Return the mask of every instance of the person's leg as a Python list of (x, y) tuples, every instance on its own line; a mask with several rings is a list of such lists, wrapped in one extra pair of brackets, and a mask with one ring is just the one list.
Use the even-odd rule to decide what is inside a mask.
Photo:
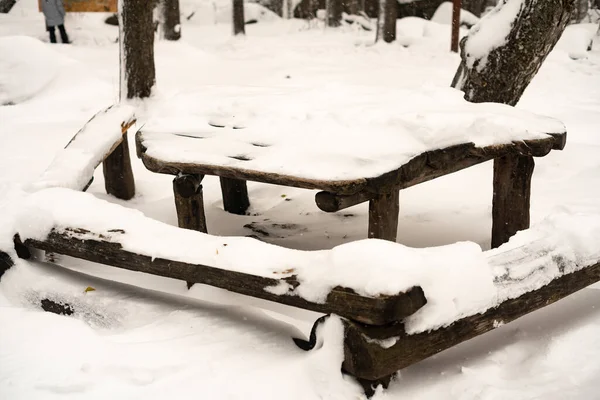
[(65, 27), (61, 24), (62, 25), (58, 25), (58, 27), (60, 34), (62, 43), (66, 43), (66, 44), (70, 43)]
[(56, 43), (56, 40), (55, 27), (51, 26), (47, 26), (47, 31), (49, 32), (50, 42), (52, 43)]

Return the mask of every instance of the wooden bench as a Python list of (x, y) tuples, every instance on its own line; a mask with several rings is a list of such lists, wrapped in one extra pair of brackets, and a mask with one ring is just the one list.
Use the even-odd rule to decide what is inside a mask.
[[(347, 273), (347, 266), (325, 265), (335, 259), (322, 251), (302, 252), (270, 245), (251, 238), (224, 238), (173, 227), (148, 218), (133, 210), (95, 198), (90, 195), (62, 189), (49, 189), (35, 193), (32, 201), (24, 206), (26, 214), (35, 213), (42, 219), (53, 218), (55, 225), (44, 237), (33, 229), (34, 238), (29, 236), (30, 228), (25, 222), (15, 237), (15, 250), (22, 259), (36, 258), (36, 250), (61, 254), (107, 265), (197, 283), (201, 283), (259, 298), (326, 314), (316, 322), (308, 340), (294, 339), (300, 347), (310, 350), (319, 339), (318, 326), (329, 318), (340, 318), (344, 328), (344, 350), (343, 371), (357, 378), (368, 394), (373, 393), (373, 385), (381, 383), (385, 386), (397, 371), (464, 341), (484, 333), (556, 301), (600, 280), (600, 264), (597, 259), (583, 259), (573, 256), (572, 249), (562, 243), (560, 232), (537, 231), (529, 242), (511, 242), (501, 248), (482, 253), (486, 264), (477, 267), (489, 268), (497, 295), (490, 296), (489, 304), (482, 304), (477, 311), (428, 330), (412, 332), (406, 330), (406, 320), (427, 304), (427, 293), (416, 284), (394, 294), (360, 294), (362, 282), (352, 287), (333, 286), (323, 299), (312, 299), (302, 290), (321, 283), (311, 278), (310, 269), (326, 269), (328, 274)], [(261, 256), (262, 262), (244, 260), (232, 265), (226, 254), (237, 254), (245, 250)], [(71, 208), (95, 210), (72, 217)], [(379, 266), (375, 263), (365, 270), (377, 275)], [(373, 260), (379, 256), (366, 250), (366, 257)], [(402, 252), (402, 245), (390, 244), (394, 251)], [(148, 243), (148, 238), (162, 238), (158, 243)], [(403, 258), (393, 257), (400, 267)], [(468, 283), (471, 276), (463, 276)], [(363, 251), (355, 248), (346, 251)]]
[[(463, 143), (442, 148), (433, 148), (407, 157), (407, 150), (400, 147), (397, 151), (397, 166), (391, 168), (389, 160), (394, 154), (386, 154), (387, 158), (383, 163), (373, 159), (370, 171), (379, 171), (374, 175), (365, 175), (359, 168), (346, 179), (338, 179), (338, 172), (329, 173), (326, 166), (313, 178), (305, 172), (293, 175), (294, 169), (314, 161), (314, 155), (299, 148), (295, 161), (288, 162), (282, 157), (273, 162), (278, 146), (260, 142), (261, 133), (248, 129), (226, 130), (215, 128), (196, 133), (137, 132), (136, 137), (137, 154), (149, 171), (174, 175), (173, 187), (179, 227), (207, 232), (204, 212), (201, 180), (206, 174), (220, 177), (224, 209), (235, 214), (244, 214), (250, 205), (246, 180), (300, 188), (321, 190), (316, 195), (317, 206), (323, 211), (335, 212), (368, 201), (369, 205), (368, 237), (396, 241), (399, 209), (399, 191), (489, 160), (494, 160), (492, 247), (497, 247), (518, 231), (529, 228), (530, 188), (534, 165), (533, 157), (543, 157), (553, 150), (562, 150), (566, 142), (566, 132), (551, 132), (542, 136), (533, 128), (529, 128), (535, 135), (524, 131), (521, 140), (483, 146), (472, 143)], [(357, 155), (342, 158), (342, 165), (352, 165)], [(323, 157), (327, 160), (334, 157), (335, 149), (325, 149)], [(343, 169), (332, 161), (335, 172)], [(268, 159), (267, 166), (261, 164), (260, 159)], [(379, 144), (384, 152), (386, 142)], [(281, 145), (286, 146), (284, 137)], [(354, 140), (368, 140), (364, 137)]]
[(35, 191), (51, 187), (63, 187), (78, 190), (86, 191), (92, 182), (95, 169), (102, 163), (106, 189), (107, 193), (126, 200), (131, 199), (135, 193), (135, 187), (129, 152), (129, 148), (127, 136), (128, 129), (136, 122), (133, 107), (126, 105), (113, 105), (97, 113), (79, 130), (62, 151), (57, 154), (50, 165), (44, 172), (39, 179), (31, 184), (30, 189)]

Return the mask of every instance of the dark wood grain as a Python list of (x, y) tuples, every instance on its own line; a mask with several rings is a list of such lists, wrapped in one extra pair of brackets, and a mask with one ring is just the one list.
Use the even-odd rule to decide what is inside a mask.
[(134, 197), (135, 193), (135, 183), (130, 158), (128, 140), (126, 130), (122, 137), (122, 142), (103, 160), (103, 171), (105, 182), (105, 188), (107, 193), (124, 200), (128, 200)]
[(150, 254), (137, 254), (123, 249), (120, 243), (111, 240), (111, 234), (92, 233), (84, 229), (71, 228), (62, 230), (53, 230), (44, 241), (22, 238), (26, 246), (116, 267), (182, 280), (193, 283), (201, 283), (221, 288), (238, 293), (326, 314), (332, 313), (367, 324), (382, 325), (398, 321), (420, 309), (427, 302), (421, 288), (415, 287), (406, 292), (391, 296), (382, 295), (375, 297), (362, 296), (349, 289), (338, 287), (333, 288), (323, 303), (312, 302), (295, 295), (279, 295), (269, 292), (265, 288), (288, 284), (290, 288), (296, 288), (301, 284), (293, 275), (277, 279), (259, 276), (197, 264), (192, 264), (159, 258), (155, 258)]
[(392, 193), (376, 195), (369, 203), (369, 216), (368, 237), (396, 242), (399, 213), (399, 192), (395, 189)]
[(529, 228), (530, 220), (531, 179), (533, 174), (534, 166), (533, 156), (505, 155), (494, 160), (492, 219), (492, 232), (491, 245), (493, 249), (507, 242), (509, 238), (519, 231)]
[(224, 210), (232, 214), (243, 215), (245, 214), (250, 205), (248, 194), (246, 180), (241, 180), (221, 177), (220, 180)]
[(178, 175), (173, 181), (174, 198), (178, 221), (178, 226), (181, 228), (194, 230), (207, 233), (207, 229), (203, 201), (203, 192), (201, 182), (203, 177), (196, 175)]
[(315, 195), (315, 201), (320, 210), (327, 212), (336, 212), (370, 200), (374, 198), (376, 194), (369, 192), (361, 192), (351, 195), (341, 195), (325, 191), (321, 191)]
[[(487, 332), (536, 310), (551, 304), (600, 280), (600, 263), (596, 263), (580, 270), (557, 278), (547, 285), (516, 298), (505, 301), (498, 306), (490, 309), (483, 313), (463, 318), (444, 328), (407, 336), (401, 323), (385, 327), (370, 327), (344, 319), (345, 331), (344, 360), (343, 369), (354, 376), (369, 380), (375, 380), (386, 377), (393, 373), (458, 344)], [(396, 343), (387, 349), (372, 341), (397, 337)]]

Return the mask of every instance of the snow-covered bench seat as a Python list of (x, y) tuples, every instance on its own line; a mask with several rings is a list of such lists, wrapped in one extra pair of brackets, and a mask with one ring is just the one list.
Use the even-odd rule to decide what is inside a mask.
[[(343, 344), (343, 370), (357, 378), (368, 390), (374, 382), (386, 382), (398, 370), (545, 306), (600, 280), (600, 218), (599, 214), (557, 213), (528, 230), (520, 232), (500, 248), (482, 252), (478, 245), (463, 242), (436, 248), (414, 249), (383, 240), (363, 240), (320, 251), (301, 251), (283, 248), (246, 237), (218, 237), (190, 230), (177, 228), (146, 217), (141, 212), (101, 200), (89, 194), (61, 188), (52, 188), (33, 193), (24, 199), (15, 218), (15, 248), (21, 258), (36, 257), (34, 248), (136, 271), (214, 286), (260, 298), (327, 314), (316, 322), (308, 340), (295, 340), (304, 349), (312, 349), (322, 332), (338, 332), (342, 337), (323, 337)], [(321, 323), (337, 323), (342, 330), (319, 330)]]
[(38, 180), (32, 183), (31, 187), (33, 191), (53, 187), (62, 187), (86, 191), (92, 181), (95, 169), (102, 163), (107, 193), (123, 199), (129, 199), (134, 196), (135, 189), (130, 161), (127, 137), (127, 131), (135, 122), (134, 107), (127, 105), (120, 104), (111, 106), (97, 113), (83, 126), (69, 142), (64, 149), (57, 153), (51, 164), (44, 172)]
[(221, 127), (206, 125), (179, 129), (175, 120), (171, 126), (167, 121), (155, 128), (150, 124), (135, 136), (137, 153), (149, 171), (175, 175), (174, 190), (180, 226), (206, 232), (200, 182), (205, 175), (220, 176), (225, 210), (242, 215), (250, 205), (245, 181), (252, 181), (317, 190), (316, 201), (319, 208), (328, 212), (334, 212), (366, 201), (370, 202), (368, 237), (396, 241), (400, 190), (495, 158), (492, 244), (497, 247), (517, 231), (529, 227), (529, 196), (534, 157), (544, 156), (554, 149), (563, 149), (566, 139), (565, 127), (561, 122), (500, 104), (475, 104), (464, 101), (461, 96), (448, 96), (444, 91), (438, 105), (426, 103), (420, 107), (415, 106), (402, 113), (404, 104), (398, 106), (397, 116), (378, 124), (372, 121), (346, 120), (318, 116), (300, 121), (288, 120), (271, 115), (260, 115), (243, 125), (221, 123)]

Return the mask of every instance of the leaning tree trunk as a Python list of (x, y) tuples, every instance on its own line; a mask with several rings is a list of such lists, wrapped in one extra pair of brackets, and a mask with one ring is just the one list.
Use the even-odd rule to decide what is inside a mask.
[(119, 33), (120, 55), (120, 99), (149, 97), (155, 82), (154, 45), (153, 12), (153, 3), (146, 0), (119, 0)]
[(379, 0), (379, 12), (377, 26), (376, 42), (382, 40), (388, 43), (392, 42), (396, 40), (396, 27), (397, 9), (396, 0)]
[(159, 26), (160, 38), (168, 40), (175, 41), (181, 39), (181, 34), (180, 13), (179, 0), (159, 0), (158, 4)]
[[(570, 19), (579, 0), (502, 0), (499, 4), (489, 15), (471, 29), (470, 33), (461, 42), (461, 62), (451, 85), (465, 92), (465, 99), (472, 102), (494, 102), (515, 105), (547, 56), (556, 44)], [(513, 12), (511, 27), (507, 25), (507, 34), (498, 36), (494, 43), (489, 43), (489, 37), (495, 33), (492, 29), (498, 30), (496, 22), (506, 20), (507, 14)]]
[(0, 0), (0, 13), (8, 13), (16, 3), (16, 0)]
[(232, 3), (233, 25), (233, 31), (234, 35), (240, 35), (238, 34), (245, 35), (245, 28), (244, 5), (244, 0), (232, 0), (233, 4)]
[[(545, 59), (557, 42), (569, 21), (578, 0), (503, 0), (489, 15), (472, 28), (467, 37), (461, 41), (461, 63), (451, 84), (465, 93), (465, 99), (471, 102), (492, 102), (516, 105), (524, 91), (539, 69)], [(509, 155), (494, 160), (494, 188), (492, 204), (492, 213), (494, 221), (510, 221), (500, 225), (492, 223), (492, 247), (497, 247), (519, 231), (529, 228), (530, 182), (534, 167), (533, 157), (516, 155)], [(502, 27), (506, 28), (506, 33), (502, 34)]]

